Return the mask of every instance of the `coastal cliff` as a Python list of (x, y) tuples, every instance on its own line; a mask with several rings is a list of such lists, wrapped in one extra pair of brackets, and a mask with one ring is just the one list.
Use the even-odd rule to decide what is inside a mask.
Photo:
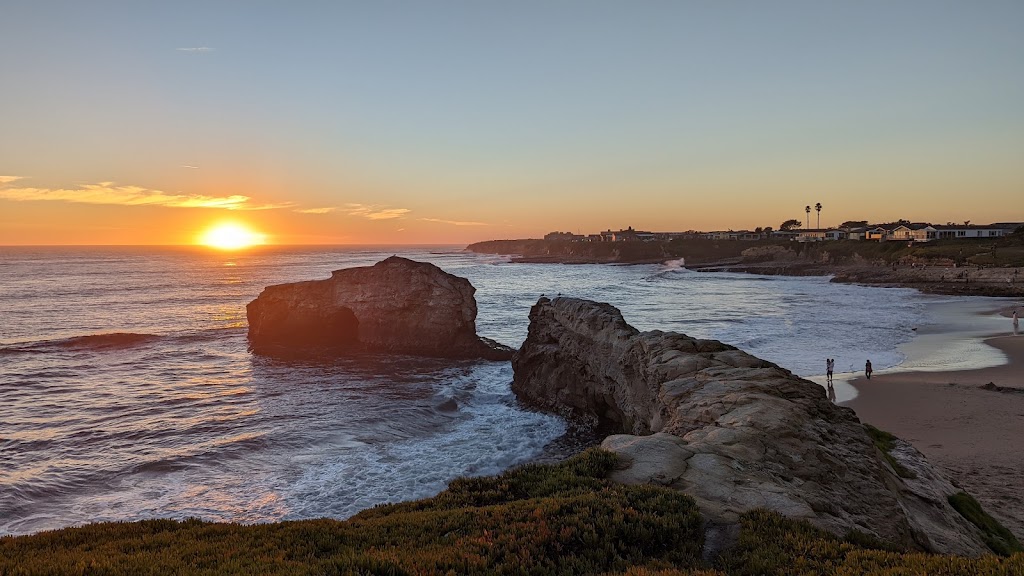
[(629, 264), (656, 263), (686, 255), (689, 262), (716, 262), (729, 258), (739, 257), (744, 247), (735, 242), (722, 242), (706, 240), (688, 240), (684, 242), (574, 242), (558, 240), (520, 239), (516, 240), (492, 240), (470, 244), (466, 249), (475, 253), (509, 255), (514, 262), (533, 263), (598, 264), (608, 263)]
[(716, 341), (694, 339), (682, 334), (656, 331), (642, 333), (626, 323), (617, 309), (607, 304), (562, 297), (551, 300), (542, 297), (530, 312), (529, 336), (513, 359), (513, 390), (526, 402), (573, 417), (580, 417), (622, 433), (608, 437), (601, 446), (617, 453), (626, 465), (611, 478), (630, 484), (657, 484), (680, 490), (695, 498), (707, 522), (709, 543), (730, 540), (743, 513), (758, 508), (773, 510), (841, 535), (858, 530), (901, 546), (936, 552), (977, 555), (987, 551), (979, 532), (946, 501), (958, 491), (906, 443), (883, 454), (852, 411), (830, 403), (823, 388), (773, 364)]
[(299, 351), (342, 353), (364, 351), (452, 358), (480, 358), (505, 361), (511, 357), (511, 349), (477, 335), (475, 329), (477, 310), (474, 288), (468, 280), (445, 272), (434, 265), (394, 256), (368, 267), (357, 267), (334, 271), (330, 279), (283, 284), (268, 287), (254, 300), (247, 305), (248, 333), (251, 350), (261, 354), (283, 354)]
[(1024, 234), (1016, 233), (991, 243), (979, 240), (942, 240), (926, 243), (887, 242), (848, 240), (803, 243), (783, 240), (740, 241), (732, 240), (686, 239), (644, 242), (572, 242), (561, 240), (493, 240), (468, 245), (467, 250), (478, 253), (510, 255), (513, 262), (530, 263), (597, 264), (641, 264), (680, 260), (687, 269), (709, 272), (738, 272), (771, 275), (798, 276), (832, 276), (831, 281), (890, 287), (911, 287), (927, 293), (1010, 297), (1024, 296)]

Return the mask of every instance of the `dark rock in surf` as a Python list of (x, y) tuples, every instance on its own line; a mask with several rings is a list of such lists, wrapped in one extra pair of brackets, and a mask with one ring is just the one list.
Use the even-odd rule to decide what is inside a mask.
[(717, 341), (696, 339), (675, 332), (641, 332), (626, 323), (618, 309), (606, 304), (561, 296), (554, 299), (541, 298), (531, 311), (528, 337), (513, 358), (513, 392), (536, 406), (587, 419), (622, 433), (607, 437), (601, 446), (618, 454), (623, 467), (610, 477), (623, 483), (660, 484), (694, 496), (708, 525), (708, 542), (720, 547), (722, 535), (734, 534), (740, 513), (764, 507), (845, 536), (850, 531), (865, 532), (905, 547), (937, 552), (976, 555), (988, 551), (978, 530), (952, 508), (946, 498), (958, 490), (909, 445), (901, 442), (888, 454), (906, 471), (902, 477), (876, 447), (852, 410), (831, 404), (823, 388), (773, 364)]
[(435, 265), (393, 256), (372, 266), (351, 268), (334, 271), (330, 279), (276, 285), (265, 288), (258, 298), (247, 305), (250, 348), (260, 354), (378, 352), (449, 358), (479, 358), (495, 360), (508, 360), (514, 350), (490, 340), (477, 336), (475, 330), (477, 308), (474, 296), (475, 289), (468, 280), (445, 272)]

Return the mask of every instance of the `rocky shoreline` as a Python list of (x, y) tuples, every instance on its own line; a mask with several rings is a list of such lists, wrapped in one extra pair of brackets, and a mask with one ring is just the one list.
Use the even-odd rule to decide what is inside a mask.
[(708, 547), (731, 546), (742, 513), (764, 507), (841, 535), (857, 530), (906, 548), (974, 556), (987, 550), (976, 530), (946, 502), (957, 490), (908, 443), (896, 440), (896, 450), (883, 454), (852, 411), (832, 404), (821, 387), (772, 364), (717, 341), (696, 339), (672, 332), (640, 332), (625, 322), (620, 312), (609, 304), (565, 297), (540, 299), (530, 312), (529, 336), (513, 357), (513, 391), (526, 403), (570, 417), (588, 418), (619, 433), (606, 438), (601, 447), (620, 455), (620, 468), (610, 477), (625, 484), (659, 485), (682, 491), (695, 499), (705, 519)]
[(794, 261), (776, 261), (749, 263), (736, 259), (731, 261), (704, 263), (683, 266), (688, 269), (701, 272), (729, 272), (768, 275), (799, 276), (832, 276), (831, 282), (847, 283), (887, 287), (915, 288), (924, 293), (936, 294), (1002, 297), (1024, 297), (1024, 270), (1013, 268), (982, 268), (975, 266), (954, 267), (950, 266), (845, 264), (825, 264)]
[(689, 270), (705, 272), (726, 272), (794, 276), (832, 276), (831, 281), (887, 287), (903, 287), (914, 288), (926, 293), (1004, 297), (1024, 297), (1024, 263), (1021, 246), (1012, 243), (996, 250), (991, 244), (975, 242), (956, 242), (913, 247), (901, 242), (882, 243), (858, 241), (840, 241), (825, 243), (797, 243), (785, 241), (746, 242), (730, 241), (692, 240), (667, 242), (600, 242), (596, 243), (535, 240), (493, 240), (469, 245), (466, 250), (477, 253), (506, 255), (515, 263), (570, 264), (608, 264), (629, 265), (663, 263), (676, 260)]

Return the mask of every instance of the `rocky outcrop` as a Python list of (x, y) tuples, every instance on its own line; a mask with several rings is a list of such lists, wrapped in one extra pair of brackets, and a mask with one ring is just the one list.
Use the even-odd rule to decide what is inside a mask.
[(903, 448), (894, 457), (917, 475), (915, 479), (901, 478), (883, 458), (852, 410), (832, 405), (821, 387), (772, 364), (717, 341), (695, 339), (675, 332), (640, 332), (626, 323), (617, 309), (609, 305), (572, 298), (540, 299), (531, 311), (528, 337), (513, 359), (513, 390), (523, 399), (541, 407), (615, 428), (623, 434), (608, 437), (601, 446), (619, 454), (624, 467), (613, 478), (626, 483), (655, 483), (681, 490), (695, 497), (709, 525), (709, 543), (733, 532), (740, 513), (760, 506), (803, 520), (841, 535), (856, 530), (911, 548), (940, 552), (975, 555), (988, 551), (976, 530), (945, 501), (954, 489), (915, 451)]
[(247, 305), (250, 347), (254, 352), (264, 354), (284, 354), (298, 352), (319, 352), (342, 353), (360, 351), (393, 353), (452, 358), (478, 358), (505, 360), (511, 357), (512, 349), (476, 335), (475, 326), (477, 308), (474, 296), (475, 289), (468, 280), (445, 272), (435, 265), (393, 256), (372, 266), (334, 270), (330, 279), (269, 286), (258, 297)]

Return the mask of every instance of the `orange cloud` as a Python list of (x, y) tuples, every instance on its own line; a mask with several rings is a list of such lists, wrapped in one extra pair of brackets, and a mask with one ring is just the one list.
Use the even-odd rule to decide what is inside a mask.
[(294, 212), (305, 214), (325, 214), (333, 212), (338, 208), (334, 207), (321, 207), (319, 208), (299, 209), (295, 209)]
[(0, 199), (16, 201), (59, 201), (77, 203), (100, 204), (131, 206), (160, 206), (178, 208), (217, 208), (231, 210), (260, 210), (291, 207), (292, 203), (259, 205), (251, 204), (249, 196), (235, 195), (221, 197), (201, 195), (173, 194), (136, 186), (117, 186), (112, 182), (103, 182), (96, 184), (87, 184), (75, 189), (59, 189), (20, 187), (14, 188), (6, 185), (22, 178), (7, 176), (0, 176)]
[(350, 215), (363, 217), (372, 220), (384, 220), (389, 219), (404, 218), (411, 210), (403, 208), (388, 208), (384, 206), (350, 203), (345, 206), (345, 212)]

